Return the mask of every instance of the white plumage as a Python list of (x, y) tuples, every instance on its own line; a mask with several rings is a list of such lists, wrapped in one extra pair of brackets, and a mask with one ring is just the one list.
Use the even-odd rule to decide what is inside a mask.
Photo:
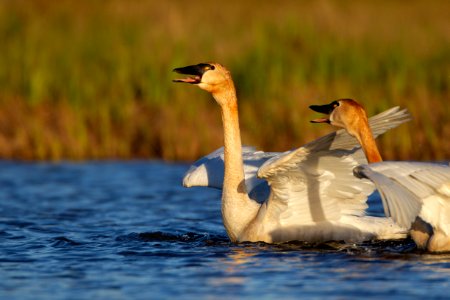
[(450, 251), (450, 167), (443, 165), (431, 163), (413, 162), (381, 162), (368, 165), (359, 166), (354, 172), (362, 177), (367, 178), (374, 182), (382, 197), (386, 215), (390, 216), (399, 224), (404, 227), (409, 228), (415, 223), (417, 217), (431, 226), (432, 231), (424, 233), (429, 236), (427, 241), (415, 241), (419, 246), (430, 251)]
[[(203, 157), (190, 166), (189, 170), (185, 174), (183, 180), (183, 187), (193, 187), (198, 186), (209, 187), (218, 189), (222, 189), (224, 174), (224, 159), (223, 146), (215, 151), (204, 157)], [(270, 192), (269, 186), (265, 180), (257, 178), (257, 171), (262, 164), (271, 158), (280, 154), (275, 152), (269, 152), (257, 151), (254, 147), (244, 146), (242, 149), (242, 153), (244, 164), (244, 172), (247, 191), (252, 199), (260, 203), (266, 200)]]
[[(311, 142), (300, 148), (285, 152), (268, 152), (258, 151), (255, 147), (247, 146), (242, 146), (242, 157), (244, 165), (245, 180), (248, 192), (251, 198), (261, 203), (265, 201), (269, 195), (270, 191), (267, 181), (262, 179), (258, 178), (257, 173), (260, 167), (269, 160), (276, 161), (277, 166), (282, 166), (283, 162), (290, 163), (294, 163), (293, 156), (301, 156), (306, 153), (306, 156), (317, 151), (326, 151), (320, 154), (328, 155), (332, 153), (327, 150), (347, 150), (352, 151), (360, 148), (357, 140), (346, 132), (346, 130), (342, 129), (326, 135)], [(183, 186), (188, 187), (209, 187), (218, 189), (222, 189), (224, 174), (224, 157), (223, 146), (208, 155), (201, 158), (192, 164), (189, 169), (185, 174), (183, 180)], [(375, 137), (410, 120), (409, 112), (396, 106), (368, 119)], [(367, 161), (362, 152), (352, 158), (360, 164), (366, 163)], [(346, 188), (351, 189), (348, 185)]]
[[(175, 69), (179, 73), (195, 76), (176, 80), (177, 81), (195, 84), (211, 93), (221, 108), (224, 131), (224, 147), (195, 163), (183, 180), (185, 186), (201, 185), (222, 188), (222, 215), (226, 231), (232, 241), (248, 241), (281, 242), (296, 240), (319, 242), (332, 240), (361, 241), (372, 239), (385, 239), (405, 237), (406, 230), (394, 223), (390, 218), (364, 217), (368, 195), (373, 192), (375, 186), (369, 181), (362, 181), (354, 177), (352, 171), (354, 167), (366, 161), (356, 141), (343, 130), (327, 135), (300, 148), (279, 154), (273, 153), (254, 152), (251, 148), (242, 148), (240, 138), (236, 95), (230, 74), (222, 65), (210, 63)], [(394, 108), (374, 118), (374, 130), (379, 134), (410, 119), (405, 111)], [(266, 184), (270, 187), (267, 199), (257, 195), (258, 202), (248, 196)]]
[(410, 229), (410, 233), (419, 248), (426, 249), (433, 252), (450, 251), (450, 167), (446, 165), (420, 162), (382, 162), (382, 160), (368, 124), (366, 114), (361, 105), (350, 99), (341, 99), (326, 105), (310, 107), (315, 111), (330, 114), (329, 119), (318, 119), (313, 122), (326, 122), (345, 129), (359, 140), (368, 158), (370, 165), (361, 165), (354, 169), (354, 173), (357, 177), (370, 179), (376, 186), (381, 196), (386, 216), (391, 217), (402, 227)]

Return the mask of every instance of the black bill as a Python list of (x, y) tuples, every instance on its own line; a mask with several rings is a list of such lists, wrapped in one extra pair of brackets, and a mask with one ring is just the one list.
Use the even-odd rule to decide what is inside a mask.
[(174, 79), (173, 82), (181, 82), (193, 84), (197, 84), (201, 82), (201, 79), (204, 73), (209, 70), (213, 70), (215, 66), (208, 64), (204, 63), (200, 63), (200, 64), (177, 68), (173, 69), (174, 72), (181, 74), (188, 75), (192, 75), (190, 76), (185, 78), (179, 79)]
[[(332, 103), (324, 105), (312, 105), (308, 107), (311, 109), (317, 112), (330, 115), (337, 106), (339, 106), (339, 102), (337, 101), (333, 101)], [(330, 123), (330, 120), (327, 118), (319, 118), (309, 121), (312, 123)]]

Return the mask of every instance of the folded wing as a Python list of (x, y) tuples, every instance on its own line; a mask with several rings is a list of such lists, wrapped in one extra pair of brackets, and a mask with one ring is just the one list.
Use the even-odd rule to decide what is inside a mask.
[(358, 166), (355, 170), (355, 175), (370, 179), (376, 186), (382, 198), (385, 211), (387, 215), (392, 217), (397, 223), (404, 227), (409, 228), (411, 224), (419, 214), (426, 221), (435, 227), (441, 227), (445, 231), (449, 230), (445, 228), (450, 225), (450, 167), (443, 165), (433, 163), (411, 162), (382, 162), (374, 164)]

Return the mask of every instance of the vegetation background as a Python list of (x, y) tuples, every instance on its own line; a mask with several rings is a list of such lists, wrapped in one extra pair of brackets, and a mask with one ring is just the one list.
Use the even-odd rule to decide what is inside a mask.
[(312, 125), (308, 122), (315, 114), (307, 108), (309, 104), (326, 103), (338, 98), (351, 97), (363, 103), (371, 115), (397, 105), (408, 108), (415, 118), (412, 122), (388, 133), (379, 140), (386, 159), (449, 160), (450, 153), (450, 0), (420, 1), (366, 1), (362, 0), (310, 1), (248, 1), (234, 0), (222, 1), (202, 0), (184, 1), (58, 0), (0, 0), (0, 157), (5, 158), (45, 160), (123, 158), (161, 158), (169, 160), (193, 160), (222, 146), (222, 130), (219, 110), (208, 94), (193, 87), (172, 84), (173, 68), (201, 62), (216, 61), (226, 65), (232, 72), (238, 91), (243, 142), (268, 151), (282, 151), (299, 146), (331, 130), (329, 126)]

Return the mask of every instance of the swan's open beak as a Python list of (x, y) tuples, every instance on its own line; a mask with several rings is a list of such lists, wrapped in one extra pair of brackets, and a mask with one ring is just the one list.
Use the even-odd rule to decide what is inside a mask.
[[(339, 104), (337, 101), (333, 101), (332, 103), (324, 105), (312, 105), (308, 107), (311, 109), (317, 112), (330, 115), (337, 106), (339, 106)], [(309, 121), (312, 123), (329, 123), (331, 122), (329, 118), (319, 118)]]
[(209, 70), (214, 69), (214, 66), (204, 63), (199, 64), (187, 66), (173, 69), (174, 72), (181, 74), (188, 75), (192, 75), (190, 76), (185, 78), (179, 79), (174, 79), (173, 82), (181, 82), (193, 84), (197, 84), (201, 82), (202, 77), (205, 72)]

